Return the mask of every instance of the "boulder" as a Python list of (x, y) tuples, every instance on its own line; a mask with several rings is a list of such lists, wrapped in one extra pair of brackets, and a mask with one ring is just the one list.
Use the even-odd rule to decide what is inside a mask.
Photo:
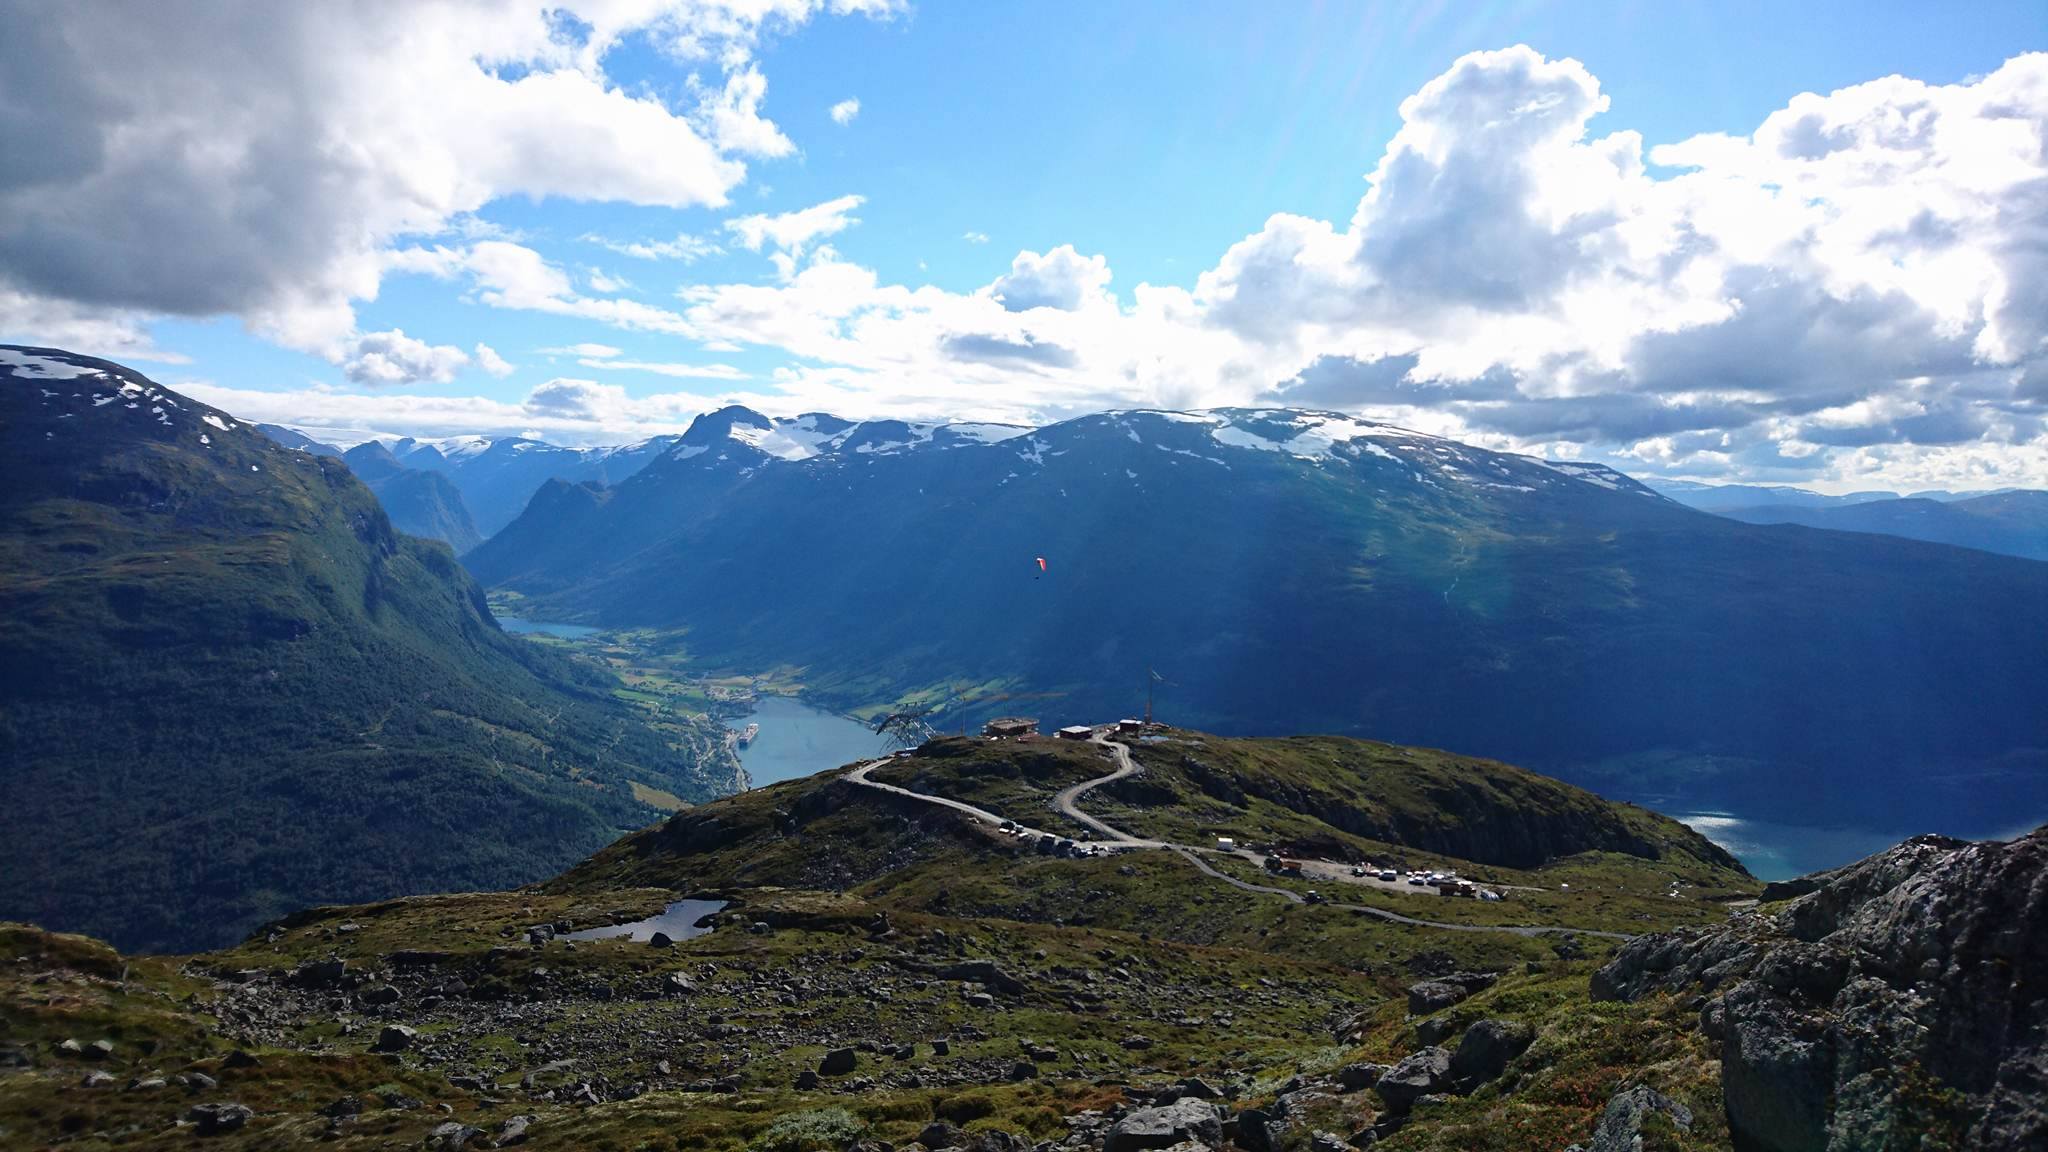
[(997, 993), (1007, 996), (1021, 995), (1026, 989), (1025, 983), (1005, 971), (992, 960), (979, 959), (958, 962), (940, 968), (936, 974), (941, 979), (978, 983)]
[(1454, 1080), (1469, 1089), (1498, 1078), (1509, 1063), (1529, 1047), (1535, 1038), (1534, 1029), (1527, 1024), (1495, 1019), (1485, 1019), (1475, 1023), (1467, 1029), (1452, 1058), (1450, 1071)]
[(418, 1035), (415, 1029), (402, 1025), (387, 1025), (380, 1030), (377, 1041), (373, 1047), (373, 1051), (384, 1053), (393, 1053), (405, 1051), (411, 1048)]
[(529, 1137), (529, 1130), (538, 1118), (531, 1115), (518, 1115), (506, 1119), (500, 1126), (498, 1133), (493, 1142), (493, 1146), (501, 1148), (524, 1144)]
[(1140, 1152), (1144, 1150), (1166, 1149), (1187, 1142), (1194, 1142), (1206, 1148), (1220, 1148), (1222, 1141), (1222, 1122), (1215, 1105), (1189, 1096), (1169, 1105), (1134, 1110), (1119, 1120), (1111, 1127), (1104, 1140), (1103, 1152)]
[(651, 948), (664, 949), (672, 947), (675, 941), (665, 932), (656, 931), (649, 939), (648, 943)]
[(358, 995), (358, 999), (365, 1004), (375, 1006), (389, 1005), (398, 1002), (402, 997), (400, 990), (394, 986), (387, 984), (373, 986), (364, 990)]
[(1415, 1027), (1417, 1043), (1422, 1046), (1440, 1045), (1457, 1031), (1458, 1021), (1451, 1015), (1429, 1017), (1418, 1022)]
[(347, 960), (331, 959), (300, 965), (288, 974), (287, 981), (294, 986), (311, 989), (331, 988), (340, 984), (347, 974)]
[(797, 1091), (815, 1091), (821, 1087), (822, 1081), (818, 1071), (811, 1069), (804, 1069), (799, 1072), (794, 1081), (793, 1086)]
[(1445, 1091), (1450, 1085), (1450, 1053), (1439, 1047), (1424, 1047), (1409, 1055), (1388, 1070), (1375, 1084), (1374, 1090), (1394, 1113), (1407, 1113), (1423, 1096)]
[(194, 1123), (198, 1134), (202, 1136), (213, 1136), (240, 1130), (254, 1114), (252, 1109), (239, 1103), (222, 1102), (196, 1105), (186, 1115), (186, 1119)]
[(1336, 1078), (1341, 1088), (1348, 1093), (1372, 1088), (1388, 1070), (1389, 1066), (1371, 1063), (1355, 1063), (1346, 1065), (1338, 1070)]
[(440, 1152), (452, 1152), (465, 1147), (484, 1136), (483, 1130), (451, 1120), (439, 1125), (432, 1130), (427, 1140), (427, 1146)]
[(949, 1121), (940, 1120), (927, 1125), (916, 1139), (928, 1149), (964, 1148), (967, 1143), (967, 1134), (960, 1128)]
[(1428, 980), (1412, 985), (1408, 990), (1408, 1010), (1411, 1015), (1429, 1015), (1454, 1005), (1469, 997), (1472, 992), (1459, 985), (1437, 980)]
[(857, 1052), (852, 1048), (839, 1048), (826, 1052), (817, 1071), (823, 1076), (836, 1076), (849, 1074), (856, 1069), (858, 1061)]
[(1687, 1107), (1643, 1085), (1635, 1085), (1622, 1090), (1611, 1097), (1598, 1123), (1588, 1152), (1638, 1152), (1641, 1146), (1639, 1137), (1644, 1120), (1652, 1113), (1664, 1113), (1681, 1132), (1690, 1132), (1692, 1113)]

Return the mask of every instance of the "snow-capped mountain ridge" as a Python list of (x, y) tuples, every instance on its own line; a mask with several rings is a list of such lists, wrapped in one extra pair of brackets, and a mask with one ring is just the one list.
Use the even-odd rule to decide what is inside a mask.
[[(698, 417), (665, 457), (672, 462), (700, 461), (700, 466), (736, 465), (747, 468), (833, 457), (874, 457), (933, 449), (987, 448), (1004, 445), (1024, 463), (1041, 466), (1077, 443), (1104, 432), (1178, 456), (1229, 467), (1229, 451), (1275, 454), (1317, 465), (1367, 456), (1404, 467), (1422, 483), (1445, 479), (1524, 491), (1569, 481), (1661, 500), (1657, 493), (1608, 466), (1501, 453), (1339, 412), (1284, 408), (1225, 408), (1202, 410), (1111, 410), (1036, 427), (983, 423), (934, 423), (893, 420), (851, 421), (821, 412), (780, 419), (735, 404)], [(722, 449), (734, 445), (747, 450), (736, 454)]]

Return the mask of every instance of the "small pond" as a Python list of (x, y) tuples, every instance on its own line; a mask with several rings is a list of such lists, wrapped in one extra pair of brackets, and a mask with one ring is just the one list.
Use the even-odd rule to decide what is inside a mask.
[(656, 932), (663, 932), (673, 940), (680, 941), (707, 934), (712, 928), (697, 926), (697, 921), (726, 908), (726, 902), (684, 899), (669, 904), (661, 913), (643, 920), (572, 932), (560, 937), (567, 940), (592, 940), (624, 938), (639, 942), (649, 941)]

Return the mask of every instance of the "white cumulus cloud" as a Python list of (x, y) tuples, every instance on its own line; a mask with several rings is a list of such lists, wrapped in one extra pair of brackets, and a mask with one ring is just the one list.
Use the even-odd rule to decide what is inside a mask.
[[(825, 0), (643, 0), (569, 0), (545, 6), (514, 0), (372, 0), (364, 4), (137, 5), (115, 0), (0, 6), (0, 132), (0, 291), (99, 310), (104, 316), (236, 314), (273, 339), (339, 359), (354, 331), (353, 302), (374, 297), (386, 266), (381, 253), (401, 237), (438, 233), (491, 201), (511, 195), (679, 207), (722, 205), (746, 175), (745, 158), (787, 155), (792, 145), (758, 112), (766, 81), (750, 54), (761, 34), (801, 25)], [(687, 107), (614, 84), (603, 69), (607, 52), (629, 35), (645, 35), (676, 54), (710, 61), (724, 74)], [(893, 11), (894, 5), (831, 0), (833, 11)]]

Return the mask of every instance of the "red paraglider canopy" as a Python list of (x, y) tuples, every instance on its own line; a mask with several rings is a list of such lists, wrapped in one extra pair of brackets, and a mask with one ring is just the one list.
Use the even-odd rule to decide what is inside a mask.
[(1044, 557), (1037, 557), (1036, 562), (1041, 572), (1045, 571), (1047, 568), (1047, 563)]

